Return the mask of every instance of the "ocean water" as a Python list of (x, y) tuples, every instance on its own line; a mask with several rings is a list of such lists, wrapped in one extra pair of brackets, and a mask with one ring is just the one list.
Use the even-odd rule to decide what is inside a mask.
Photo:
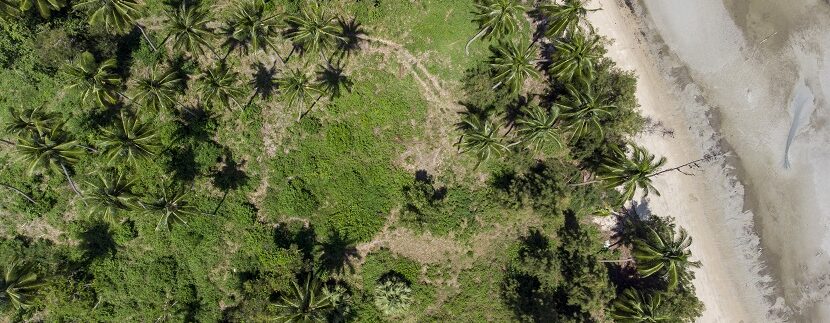
[[(720, 205), (736, 214), (724, 216), (724, 223), (746, 216), (751, 223), (734, 230), (734, 241), (724, 241), (724, 245), (734, 246), (744, 259), (746, 275), (753, 293), (761, 293), (768, 321), (830, 322), (830, 127), (830, 14), (830, 2), (814, 0), (640, 0), (646, 16), (666, 51), (678, 59), (684, 66), (688, 79), (698, 90), (696, 102), (703, 102), (715, 121), (719, 141), (733, 153), (732, 163), (738, 186), (743, 188), (741, 196), (727, 196), (712, 202)], [(740, 241), (759, 241), (758, 245), (741, 245)], [(684, 109), (701, 109), (701, 105), (690, 105)]]

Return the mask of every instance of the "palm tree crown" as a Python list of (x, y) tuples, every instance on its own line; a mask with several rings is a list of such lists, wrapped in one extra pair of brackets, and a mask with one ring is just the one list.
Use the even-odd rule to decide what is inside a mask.
[(118, 100), (118, 88), (121, 84), (121, 78), (112, 71), (116, 68), (116, 59), (107, 59), (102, 62), (98, 63), (90, 52), (83, 52), (75, 62), (68, 67), (67, 72), (71, 79), (68, 88), (73, 89), (78, 89), (82, 94), (82, 101), (88, 104), (96, 104), (100, 106), (115, 104)]
[(60, 116), (54, 113), (44, 112), (39, 108), (30, 108), (19, 111), (15, 109), (10, 108), (9, 113), (12, 120), (7, 124), (6, 129), (8, 132), (19, 135), (22, 135), (30, 133), (36, 133), (40, 129), (50, 129), (59, 122)]
[(109, 31), (118, 34), (126, 34), (133, 28), (135, 20), (139, 18), (141, 11), (141, 4), (136, 0), (80, 0), (74, 7), (92, 11), (89, 20), (89, 25), (102, 26)]
[(584, 0), (564, 0), (564, 4), (547, 4), (540, 6), (540, 10), (548, 19), (548, 24), (545, 32), (546, 36), (552, 39), (556, 39), (568, 35), (572, 35), (578, 31), (580, 22), (584, 21), (589, 10), (585, 9), (584, 4)]
[(647, 294), (633, 288), (628, 288), (614, 301), (611, 316), (615, 322), (624, 323), (648, 323), (671, 322), (673, 318), (665, 312), (661, 296), (659, 293)]
[(619, 147), (613, 147), (614, 155), (609, 158), (600, 168), (600, 179), (602, 179), (607, 187), (611, 188), (623, 186), (623, 193), (622, 197), (624, 201), (632, 199), (637, 188), (643, 189), (643, 196), (647, 196), (649, 192), (653, 192), (659, 196), (659, 191), (652, 186), (651, 176), (659, 170), (667, 161), (665, 157), (656, 160), (656, 156), (650, 153), (643, 148), (635, 145), (631, 145), (632, 150), (632, 154), (630, 158), (626, 156)]
[(39, 128), (28, 136), (20, 136), (16, 146), (23, 160), (29, 162), (28, 170), (31, 175), (36, 171), (63, 171), (67, 167), (76, 163), (84, 152), (77, 144), (77, 141), (69, 139), (68, 135), (64, 132), (60, 126), (56, 126), (49, 129), (43, 128)]
[(123, 173), (112, 171), (98, 173), (94, 180), (87, 182), (91, 189), (86, 196), (85, 199), (90, 206), (90, 215), (95, 216), (101, 216), (104, 221), (112, 223), (117, 222), (119, 214), (132, 208), (136, 197), (131, 191), (136, 181), (127, 179)]
[(33, 271), (31, 266), (25, 265), (19, 261), (13, 260), (2, 269), (2, 281), (0, 281), (0, 287), (4, 291), (0, 295), (0, 303), (9, 303), (17, 309), (29, 308), (32, 304), (32, 300), (38, 291), (48, 283)]
[(525, 9), (517, 0), (480, 0), (475, 5), (476, 11), (472, 13), (476, 16), (472, 21), (478, 24), (479, 32), (472, 38), (468, 42), (465, 47), (465, 52), (469, 52), (469, 47), (472, 42), (479, 38), (486, 39), (491, 38), (500, 39), (515, 32), (519, 27)]
[(302, 70), (298, 69), (289, 70), (289, 73), (277, 79), (278, 87), (288, 102), (288, 107), (289, 109), (296, 104), (299, 106), (298, 120), (303, 114), (307, 103), (313, 96), (321, 93), (320, 87), (315, 83), (309, 75)]
[(211, 20), (210, 11), (200, 5), (190, 4), (186, 1), (182, 1), (181, 5), (178, 9), (168, 10), (166, 12), (167, 20), (165, 29), (169, 36), (173, 41), (172, 46), (174, 50), (178, 51), (182, 50), (191, 54), (203, 54), (205, 48), (213, 50), (210, 44), (210, 40), (214, 35), (212, 30), (206, 26)]
[(243, 53), (248, 54), (249, 48), (254, 51), (259, 50), (275, 49), (275, 40), (279, 35), (282, 24), (281, 15), (275, 14), (270, 14), (266, 9), (264, 1), (260, 0), (252, 0), (240, 4), (232, 14), (230, 21), (227, 24), (226, 32), (228, 39), (225, 44), (231, 48), (238, 47)]
[(685, 230), (681, 228), (678, 235), (675, 236), (672, 231), (665, 231), (658, 232), (650, 227), (645, 227), (646, 235), (644, 238), (635, 240), (632, 255), (636, 262), (637, 270), (641, 276), (646, 277), (659, 273), (667, 281), (669, 288), (675, 288), (681, 282), (688, 281), (689, 273), (686, 271), (688, 267), (699, 267), (702, 263), (695, 261), (690, 261), (691, 251), (688, 249), (692, 243), (692, 239)]
[(138, 158), (147, 158), (155, 154), (158, 147), (156, 136), (156, 132), (151, 123), (141, 123), (137, 117), (126, 115), (123, 110), (115, 126), (111, 129), (102, 129), (104, 136), (101, 144), (104, 148), (104, 153), (107, 157), (109, 164), (119, 160), (124, 160), (131, 163), (135, 163)]
[(211, 68), (203, 71), (200, 75), (198, 81), (198, 91), (202, 101), (211, 104), (218, 104), (230, 109), (232, 103), (238, 106), (237, 98), (243, 94), (243, 91), (238, 84), (239, 74), (233, 71), (223, 64), (219, 64)]
[(561, 149), (563, 145), (560, 132), (557, 126), (559, 115), (559, 108), (553, 107), (550, 112), (539, 106), (535, 106), (527, 110), (526, 114), (518, 118), (517, 123), (517, 132), (518, 138), (534, 152), (540, 152), (548, 150), (556, 150)]
[(491, 46), (492, 55), (489, 62), (495, 73), (494, 80), (498, 82), (493, 88), (503, 85), (507, 86), (512, 94), (516, 94), (520, 92), (526, 79), (539, 77), (539, 74), (534, 65), (536, 54), (536, 48), (523, 42), (518, 43), (512, 42), (501, 43), (497, 46)]
[(286, 295), (282, 295), (280, 301), (276, 306), (279, 308), (281, 313), (278, 318), (282, 322), (327, 322), (327, 315), (335, 306), (334, 297), (333, 293), (328, 290), (320, 280), (311, 273), (308, 273), (304, 283), (301, 287), (296, 281), (292, 282), (292, 289), (290, 293)]
[(477, 165), (493, 156), (499, 156), (506, 152), (509, 148), (503, 143), (501, 138), (498, 133), (498, 128), (491, 122), (474, 115), (466, 115), (457, 126), (457, 129), (462, 132), (458, 145), (462, 153), (466, 152), (470, 152), (474, 153), (478, 161)]
[(191, 192), (190, 188), (184, 186), (180, 186), (172, 189), (162, 185), (161, 192), (156, 195), (153, 201), (141, 204), (147, 214), (155, 214), (159, 216), (159, 221), (155, 229), (168, 231), (170, 226), (178, 223), (185, 224), (188, 222), (184, 218), (201, 214), (196, 206), (187, 201), (187, 195)]
[(306, 1), (305, 5), (298, 14), (288, 17), (287, 21), (289, 25), (287, 36), (295, 45), (306, 53), (320, 52), (321, 57), (325, 59), (324, 51), (334, 46), (341, 37), (337, 22), (334, 16), (328, 14), (326, 10), (315, 1)]
[(11, 20), (14, 19), (19, 18), (21, 14), (19, 3), (17, 0), (0, 0), (0, 17)]
[(169, 69), (161, 73), (156, 72), (153, 68), (147, 77), (139, 79), (136, 85), (137, 93), (135, 100), (141, 102), (144, 107), (156, 112), (162, 109), (171, 107), (175, 104), (176, 94), (182, 83), (181, 77), (173, 70)]
[(602, 56), (600, 48), (600, 39), (594, 35), (586, 36), (581, 33), (577, 33), (568, 42), (560, 41), (556, 46), (555, 60), (550, 67), (550, 72), (561, 82), (568, 84), (572, 83), (575, 78), (582, 83), (587, 84), (594, 78), (595, 64)]
[(66, 0), (20, 0), (20, 11), (24, 12), (32, 9), (36, 9), (42, 18), (50, 18), (52, 11), (58, 11), (66, 5)]
[(565, 86), (569, 94), (554, 105), (560, 109), (567, 128), (571, 133), (571, 139), (578, 139), (586, 135), (596, 135), (604, 138), (604, 134), (602, 122), (605, 117), (609, 117), (616, 108), (616, 106), (607, 102), (606, 98), (594, 94), (594, 92), (590, 87), (580, 90), (569, 84)]

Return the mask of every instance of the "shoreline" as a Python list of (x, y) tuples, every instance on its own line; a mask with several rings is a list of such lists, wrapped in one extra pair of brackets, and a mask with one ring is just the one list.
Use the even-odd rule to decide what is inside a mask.
[[(706, 307), (700, 322), (751, 322), (768, 321), (763, 313), (768, 314), (770, 292), (760, 259), (748, 259), (745, 250), (739, 246), (757, 246), (759, 242), (753, 232), (748, 232), (742, 241), (735, 241), (731, 231), (753, 229), (754, 216), (744, 208), (746, 195), (739, 179), (741, 171), (739, 157), (734, 155), (704, 166), (694, 177), (675, 173), (667, 174), (655, 179), (655, 185), (663, 195), (642, 202), (656, 215), (675, 217), (678, 224), (689, 231), (694, 240), (692, 246), (693, 256), (703, 262), (703, 267), (695, 271), (696, 277), (694, 283), (697, 294)], [(661, 122), (674, 131), (674, 138), (666, 138), (658, 134), (643, 134), (635, 140), (653, 153), (668, 157), (670, 166), (699, 158), (705, 154), (730, 149), (730, 143), (718, 133), (720, 123), (718, 110), (710, 107), (691, 118), (681, 106), (691, 104), (705, 106), (705, 98), (698, 94), (693, 96), (693, 102), (684, 102), (689, 93), (697, 90), (688, 70), (684, 66), (673, 61), (662, 40), (645, 21), (638, 5), (630, 5), (620, 0), (601, 0), (591, 2), (603, 9), (590, 14), (589, 19), (597, 29), (597, 33), (612, 40), (608, 55), (614, 59), (621, 68), (635, 71), (638, 77), (637, 95), (642, 114), (656, 122)], [(709, 202), (718, 199), (717, 190), (725, 191), (733, 198), (739, 198), (740, 209), (734, 210)]]

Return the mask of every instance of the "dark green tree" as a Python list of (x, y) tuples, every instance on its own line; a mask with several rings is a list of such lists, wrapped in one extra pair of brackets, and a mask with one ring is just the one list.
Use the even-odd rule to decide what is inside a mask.
[(312, 109), (313, 105), (306, 109), (307, 104), (314, 96), (323, 94), (320, 87), (307, 73), (300, 69), (291, 69), (288, 73), (277, 79), (278, 87), (287, 103), (289, 109), (295, 106), (299, 106), (298, 121)]
[(212, 29), (207, 26), (212, 19), (209, 9), (199, 4), (189, 4), (188, 1), (182, 1), (178, 8), (172, 7), (165, 11), (166, 18), (165, 29), (168, 39), (172, 39), (172, 48), (176, 51), (183, 51), (191, 55), (204, 54), (204, 50), (208, 48), (218, 59), (219, 55), (215, 51), (211, 44), (211, 40), (215, 36)]
[(30, 163), (28, 168), (30, 175), (37, 171), (43, 172), (50, 171), (62, 172), (66, 177), (72, 189), (78, 195), (82, 195), (71, 178), (68, 169), (78, 161), (83, 153), (83, 149), (79, 146), (77, 141), (70, 139), (67, 133), (63, 130), (61, 126), (55, 126), (50, 129), (40, 128), (26, 136), (19, 137), (16, 147), (23, 161)]
[(648, 323), (675, 322), (676, 320), (667, 314), (660, 293), (656, 292), (649, 293), (638, 290), (632, 288), (628, 288), (613, 302), (611, 316), (616, 322), (625, 323)]
[(308, 273), (302, 286), (293, 280), (290, 293), (282, 295), (279, 302), (276, 305), (280, 313), (277, 318), (281, 322), (294, 322), (298, 323), (319, 322), (328, 322), (327, 318), (329, 313), (336, 307), (335, 300), (336, 296), (312, 273)]
[(206, 103), (212, 105), (217, 104), (229, 109), (233, 106), (239, 106), (237, 98), (243, 95), (243, 91), (238, 81), (240, 77), (238, 73), (233, 71), (224, 64), (218, 64), (212, 68), (204, 70), (199, 76), (197, 89), (200, 95), (201, 100)]
[(457, 144), (461, 153), (465, 153), (469, 152), (474, 154), (477, 160), (477, 166), (492, 157), (500, 156), (509, 150), (509, 146), (503, 143), (503, 140), (498, 132), (498, 127), (489, 120), (483, 120), (479, 116), (473, 115), (467, 115), (457, 124), (456, 129), (462, 133), (461, 137)]
[(137, 197), (133, 192), (133, 188), (135, 185), (135, 180), (130, 180), (121, 172), (112, 170), (99, 172), (93, 180), (87, 182), (89, 189), (84, 199), (89, 207), (89, 213), (90, 217), (99, 217), (103, 220), (109, 223), (117, 223), (123, 213), (134, 208)]
[(283, 26), (282, 15), (270, 12), (267, 9), (263, 0), (253, 0), (243, 2), (236, 7), (231, 16), (225, 28), (225, 32), (227, 39), (224, 45), (230, 50), (236, 48), (246, 55), (251, 51), (261, 50), (266, 51), (276, 49), (276, 40)]
[(136, 84), (136, 95), (133, 100), (141, 103), (143, 107), (155, 112), (172, 107), (176, 104), (176, 95), (182, 85), (183, 81), (177, 72), (171, 69), (167, 69), (166, 71), (159, 73), (155, 69), (151, 69), (148, 75), (139, 79)]
[(556, 39), (579, 32), (580, 23), (586, 20), (586, 16), (588, 12), (600, 9), (587, 10), (584, 6), (585, 0), (564, 0), (562, 4), (554, 3), (546, 4), (539, 6), (540, 12), (546, 16), (548, 21), (545, 32), (546, 36), (551, 39)]
[(558, 108), (554, 107), (549, 111), (537, 105), (534, 105), (527, 109), (524, 114), (517, 118), (516, 122), (518, 139), (532, 151), (537, 153), (560, 150), (564, 145), (561, 136), (561, 132), (558, 126), (559, 116), (559, 112)]
[(569, 94), (554, 105), (560, 109), (565, 127), (570, 133), (570, 139), (575, 140), (587, 135), (590, 136), (604, 137), (604, 126), (602, 121), (606, 118), (612, 116), (617, 107), (609, 102), (605, 97), (597, 95), (589, 88), (581, 90), (571, 85), (567, 85), (566, 88)]
[(575, 80), (587, 85), (593, 80), (597, 62), (602, 56), (600, 40), (597, 36), (591, 35), (587, 36), (581, 33), (577, 33), (568, 41), (559, 41), (557, 45), (552, 64), (550, 65), (549, 72), (558, 80), (566, 84), (572, 84)]
[(90, 11), (89, 24), (95, 26), (102, 26), (109, 32), (116, 34), (125, 34), (131, 31), (135, 22), (141, 16), (142, 5), (136, 0), (80, 0), (73, 5), (77, 8)]
[(80, 90), (82, 96), (81, 99), (86, 104), (96, 104), (100, 106), (112, 105), (118, 102), (118, 91), (122, 82), (121, 77), (114, 73), (116, 66), (116, 59), (107, 59), (98, 63), (90, 52), (84, 52), (80, 56), (74, 63), (68, 66), (67, 73), (70, 78), (68, 88)]
[(675, 235), (673, 231), (667, 230), (658, 231), (646, 226), (644, 236), (634, 240), (634, 249), (632, 254), (636, 264), (638, 273), (643, 277), (648, 277), (655, 274), (659, 274), (665, 279), (670, 289), (677, 287), (679, 283), (688, 281), (690, 267), (698, 267), (702, 264), (697, 261), (691, 261), (691, 252), (689, 248), (693, 240), (683, 228), (679, 229), (679, 234)]
[(667, 160), (664, 156), (658, 159), (643, 148), (636, 145), (630, 145), (632, 153), (629, 158), (618, 146), (612, 146), (613, 155), (608, 158), (602, 165), (599, 170), (599, 177), (608, 188), (623, 187), (623, 193), (621, 197), (624, 201), (632, 200), (637, 188), (643, 189), (643, 196), (647, 196), (651, 191), (660, 196), (659, 192), (652, 184), (651, 178), (664, 166)]
[(11, 119), (6, 126), (6, 131), (13, 134), (20, 135), (24, 135), (32, 133), (36, 133), (39, 129), (51, 129), (52, 127), (60, 122), (60, 115), (49, 112), (44, 112), (40, 106), (35, 108), (29, 108), (21, 110), (10, 108), (9, 113)]
[(341, 39), (341, 30), (339, 27), (337, 19), (327, 11), (324, 5), (320, 5), (319, 1), (305, 1), (303, 6), (297, 14), (289, 16), (287, 20), (289, 27), (287, 34), (288, 39), (293, 42), (296, 47), (302, 50), (302, 53), (319, 53), (321, 60), (329, 61), (325, 52), (334, 47)]
[(169, 187), (162, 185), (159, 192), (155, 194), (150, 202), (138, 202), (143, 209), (145, 214), (159, 216), (159, 221), (155, 229), (168, 231), (172, 225), (179, 224), (187, 224), (186, 218), (202, 214), (195, 205), (189, 202), (187, 198), (192, 189), (184, 185), (177, 185), (173, 187)]
[(521, 23), (525, 9), (518, 0), (478, 0), (475, 6), (476, 10), (473, 13), (475, 17), (473, 20), (478, 26), (479, 32), (466, 43), (465, 52), (469, 55), (469, 47), (471, 43), (477, 39), (487, 39), (491, 38), (500, 40), (516, 31)]

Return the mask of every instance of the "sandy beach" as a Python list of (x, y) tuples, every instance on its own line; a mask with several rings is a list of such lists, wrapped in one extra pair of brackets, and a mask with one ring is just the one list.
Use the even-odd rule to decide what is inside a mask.
[(636, 139), (654, 153), (668, 157), (670, 165), (681, 164), (713, 152), (730, 151), (730, 158), (706, 165), (689, 177), (675, 172), (654, 180), (663, 195), (646, 201), (653, 214), (674, 216), (694, 236), (693, 253), (705, 266), (696, 272), (695, 286), (707, 309), (699, 322), (830, 322), (828, 271), (828, 207), (830, 200), (828, 173), (830, 134), (824, 129), (827, 117), (825, 94), (830, 84), (822, 68), (830, 61), (824, 47), (828, 45), (828, 4), (815, 1), (796, 1), (799, 5), (772, 1), (670, 0), (647, 0), (627, 5), (621, 0), (593, 0), (592, 5), (604, 8), (589, 15), (598, 33), (614, 40), (608, 52), (624, 69), (635, 70), (639, 77), (637, 94), (644, 115), (674, 132), (670, 137), (659, 131)]

